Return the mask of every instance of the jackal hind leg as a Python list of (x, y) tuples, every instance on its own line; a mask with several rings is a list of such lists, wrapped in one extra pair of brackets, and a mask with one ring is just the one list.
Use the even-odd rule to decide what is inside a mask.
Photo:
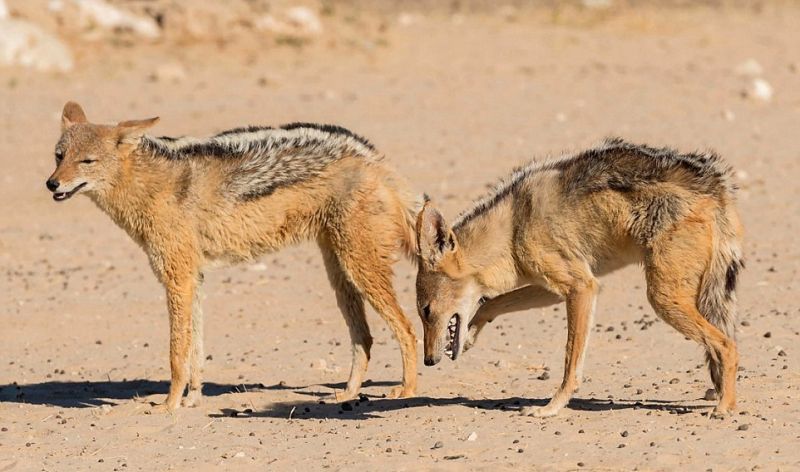
[(706, 269), (706, 250), (710, 243), (703, 226), (687, 223), (681, 225), (657, 242), (645, 259), (648, 298), (656, 313), (668, 324), (685, 336), (704, 347), (710, 363), (712, 380), (715, 386), (718, 403), (713, 412), (713, 416), (723, 416), (730, 413), (735, 407), (735, 379), (738, 362), (738, 355), (735, 341), (726, 335), (709, 321), (697, 308), (697, 299), (703, 274)]
[(363, 297), (349, 279), (346, 273), (342, 268), (336, 254), (327, 244), (323, 243), (322, 248), (323, 258), (330, 283), (335, 292), (338, 305), (346, 322), (350, 334), (352, 350), (352, 365), (346, 388), (343, 392), (336, 392), (336, 401), (344, 401), (355, 398), (358, 394), (368, 367), (371, 348), (373, 341), (367, 321)]

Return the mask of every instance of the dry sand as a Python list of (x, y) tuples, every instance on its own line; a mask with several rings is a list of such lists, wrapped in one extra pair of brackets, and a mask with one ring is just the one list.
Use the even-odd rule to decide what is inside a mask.
[[(0, 470), (204, 470), (213, 468), (275, 470), (800, 470), (798, 276), (800, 217), (800, 54), (800, 6), (784, 5), (755, 11), (737, 8), (637, 10), (574, 17), (512, 10), (404, 15), (392, 11), (354, 16), (344, 11), (328, 12), (324, 35), (310, 42), (237, 40), (199, 44), (85, 43), (76, 50), (78, 70), (63, 76), (0, 68), (0, 353)], [(101, 122), (161, 115), (158, 134), (206, 134), (242, 124), (276, 124), (298, 120), (338, 123), (371, 138), (415, 188), (435, 197), (452, 217), (491, 183), (528, 159), (586, 147), (609, 135), (684, 149), (715, 148), (738, 169), (740, 207), (747, 232), (747, 266), (740, 289), (738, 414), (719, 422), (706, 416), (714, 403), (701, 399), (709, 384), (700, 349), (657, 320), (645, 299), (641, 269), (633, 266), (604, 279), (581, 390), (560, 416), (544, 420), (518, 416), (520, 407), (545, 402), (560, 380), (566, 332), (563, 306), (498, 319), (457, 363), (445, 361), (430, 369), (419, 364), (419, 397), (405, 401), (380, 398), (400, 379), (399, 351), (382, 321), (370, 313), (376, 343), (362, 402), (334, 405), (328, 398), (349, 374), (349, 339), (315, 247), (308, 243), (264, 258), (260, 263), (207, 273), (205, 400), (201, 407), (179, 410), (174, 416), (151, 414), (150, 402), (162, 402), (168, 387), (167, 324), (164, 296), (139, 248), (85, 197), (56, 205), (45, 188), (62, 105), (69, 98), (81, 102), (92, 120)], [(775, 95), (769, 103), (745, 96), (753, 78), (736, 73), (737, 65), (751, 58), (758, 62)], [(413, 267), (398, 263), (396, 285), (403, 305), (422, 335), (414, 306)], [(187, 77), (161, 81), (149, 78), (162, 64), (180, 64)]]

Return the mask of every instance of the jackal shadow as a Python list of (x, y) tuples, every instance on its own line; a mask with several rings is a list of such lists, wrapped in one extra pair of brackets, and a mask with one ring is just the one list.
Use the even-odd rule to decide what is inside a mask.
[[(156, 394), (168, 394), (169, 381), (157, 381), (142, 379), (133, 379), (118, 381), (51, 381), (27, 384), (12, 384), (0, 385), (0, 403), (24, 403), (40, 405), (50, 405), (68, 408), (83, 408), (117, 404), (116, 400), (125, 401)], [(214, 396), (251, 391), (266, 390), (272, 388), (261, 384), (231, 384), (203, 383), (203, 396)]]
[[(359, 399), (342, 403), (334, 403), (322, 400), (313, 402), (301, 401), (275, 403), (260, 411), (224, 409), (219, 413), (208, 415), (212, 417), (222, 417), (247, 418), (259, 417), (304, 420), (332, 419), (359, 420), (382, 417), (382, 413), (403, 409), (431, 408), (456, 405), (481, 410), (506, 411), (517, 415), (523, 408), (531, 406), (544, 406), (550, 398), (527, 398), (515, 397), (487, 399), (473, 399), (462, 397), (439, 398), (429, 397), (418, 397), (406, 399), (382, 399), (361, 395)], [(604, 411), (637, 409), (668, 412), (672, 414), (684, 414), (711, 409), (712, 404), (689, 404), (679, 401), (639, 400), (610, 400), (590, 398), (573, 398), (566, 408), (570, 410), (583, 411)]]

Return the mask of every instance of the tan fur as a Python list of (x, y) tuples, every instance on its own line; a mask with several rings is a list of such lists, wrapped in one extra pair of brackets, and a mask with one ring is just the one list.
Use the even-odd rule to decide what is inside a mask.
[[(48, 183), (57, 184), (56, 195), (75, 189), (86, 194), (144, 249), (154, 272), (166, 289), (170, 323), (171, 386), (165, 405), (169, 411), (176, 409), (188, 383), (189, 393), (183, 404), (194, 405), (200, 400), (203, 357), (202, 341), (203, 325), (198, 292), (204, 269), (215, 264), (247, 261), (301, 240), (318, 240), (332, 286), (352, 336), (353, 364), (346, 390), (337, 394), (339, 401), (357, 396), (367, 366), (372, 342), (364, 311), (364, 300), (368, 301), (390, 326), (402, 349), (403, 383), (391, 395), (402, 397), (414, 396), (416, 385), (416, 342), (413, 328), (399, 306), (392, 285), (392, 265), (400, 248), (412, 255), (416, 250), (410, 199), (402, 182), (377, 160), (354, 155), (332, 156), (329, 165), (305, 180), (276, 186), (257, 198), (237, 198), (222, 190), (230, 180), (232, 160), (200, 156), (194, 159), (175, 160), (147, 154), (140, 146), (144, 130), (157, 120), (128, 121), (112, 126), (89, 124), (79, 105), (70, 102), (64, 107), (63, 134), (56, 151), (62, 157)], [(248, 183), (240, 178), (239, 187)]]
[[(565, 406), (579, 386), (599, 285), (596, 277), (637, 261), (644, 264), (649, 300), (657, 314), (671, 326), (705, 348), (719, 401), (714, 414), (723, 415), (735, 408), (735, 374), (739, 360), (733, 333), (736, 272), (742, 267), (740, 249), (741, 231), (725, 169), (716, 156), (688, 155), (632, 145), (616, 140), (600, 148), (560, 161), (531, 166), (518, 174), (451, 227), (429, 201), (417, 217), (420, 268), (417, 280), (418, 306), (424, 329), (425, 365), (437, 364), (446, 347), (453, 358), (472, 346), (484, 325), (501, 314), (566, 301), (567, 313), (567, 337), (564, 376), (560, 386), (547, 406), (525, 410), (530, 416), (552, 416)], [(576, 180), (582, 183), (575, 191), (564, 191), (575, 186)]]

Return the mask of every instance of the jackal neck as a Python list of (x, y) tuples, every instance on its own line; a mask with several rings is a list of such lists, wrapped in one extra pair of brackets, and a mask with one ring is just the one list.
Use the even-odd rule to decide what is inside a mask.
[(509, 291), (519, 286), (519, 275), (513, 248), (514, 226), (512, 204), (507, 200), (499, 202), (490, 209), (480, 213), (452, 229), (459, 244), (460, 258), (465, 270), (474, 274), (482, 285), (494, 292), (492, 296)]
[(108, 184), (105, 190), (90, 193), (90, 197), (100, 209), (110, 216), (113, 221), (124, 230), (140, 245), (146, 245), (148, 237), (154, 226), (154, 222), (158, 216), (158, 201), (174, 186), (175, 170), (170, 163), (158, 162), (145, 156), (133, 153), (122, 161), (119, 171)]

